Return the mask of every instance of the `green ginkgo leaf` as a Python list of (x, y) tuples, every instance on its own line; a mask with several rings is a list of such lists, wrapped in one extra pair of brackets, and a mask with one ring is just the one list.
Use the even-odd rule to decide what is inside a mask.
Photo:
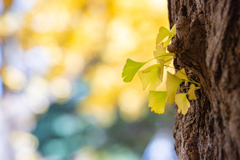
[(177, 90), (179, 86), (183, 81), (177, 77), (168, 72), (167, 73), (167, 78), (166, 85), (168, 97), (168, 102), (172, 104), (174, 104), (175, 96)]
[(187, 93), (189, 95), (188, 99), (189, 97), (189, 100), (196, 100), (195, 90), (196, 88), (194, 84), (192, 84), (191, 83), (190, 88)]
[(186, 95), (186, 93), (178, 93), (180, 94), (176, 94), (175, 99), (175, 101), (178, 107), (178, 113), (181, 113), (181, 111), (184, 116), (187, 112), (189, 107), (190, 107), (190, 103), (187, 98)]
[(148, 98), (149, 102), (148, 107), (152, 109), (150, 110), (156, 112), (154, 113), (162, 114), (164, 113), (165, 107), (167, 97), (167, 93), (165, 90), (164, 92), (160, 91), (150, 91)]
[(167, 28), (163, 27), (162, 26), (159, 30), (159, 32), (157, 36), (156, 43), (157, 44), (158, 44), (165, 38), (171, 34), (171, 33)]
[(160, 85), (162, 81), (160, 80), (158, 75), (159, 67), (161, 67), (161, 64), (157, 64), (153, 65), (144, 70), (139, 71), (138, 74), (143, 86), (143, 90), (144, 90), (149, 86), (148, 90), (151, 91), (149, 90), (154, 90)]
[(188, 78), (184, 68), (182, 68), (182, 69), (176, 72), (175, 75), (177, 77), (181, 79), (188, 80)]
[(136, 62), (130, 59), (127, 59), (126, 63), (123, 69), (122, 76), (124, 82), (131, 82), (134, 76), (141, 67), (145, 64), (147, 63), (145, 62)]

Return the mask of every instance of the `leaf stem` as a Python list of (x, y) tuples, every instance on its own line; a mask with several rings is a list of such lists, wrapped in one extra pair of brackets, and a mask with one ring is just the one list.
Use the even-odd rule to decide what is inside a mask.
[(172, 58), (166, 61), (165, 62), (165, 63), (174, 59)]
[(187, 80), (185, 81), (193, 83), (199, 86), (200, 88), (201, 85), (195, 81), (193, 80), (189, 77), (187, 77), (191, 80), (187, 81)]
[(188, 80), (185, 81), (193, 83), (199, 86), (200, 88), (201, 85), (197, 82), (195, 81), (187, 75), (182, 72), (180, 71), (182, 70), (175, 69), (175, 68), (168, 65), (163, 65), (169, 67), (177, 71), (179, 71), (183, 74), (187, 76), (190, 80), (186, 81)]
[(178, 88), (181, 89), (189, 89), (191, 87), (181, 87), (183, 88)]
[[(183, 88), (178, 88), (181, 89), (190, 89), (190, 87), (181, 87)], [(196, 87), (195, 90), (197, 90), (201, 88), (202, 87)]]
[(170, 55), (166, 54), (167, 55), (158, 56), (151, 59), (147, 61), (146, 62), (146, 63), (151, 61), (157, 58), (169, 56), (173, 56), (174, 58), (174, 55)]

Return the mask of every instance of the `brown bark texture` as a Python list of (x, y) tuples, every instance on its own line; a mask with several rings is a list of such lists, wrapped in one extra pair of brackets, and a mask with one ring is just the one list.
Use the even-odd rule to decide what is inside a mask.
[[(175, 149), (180, 160), (240, 160), (240, 0), (168, 0), (170, 26), (176, 25), (177, 33), (168, 49), (171, 52), (175, 53), (177, 58), (174, 60), (174, 64), (177, 69), (185, 68), (190, 77), (201, 84), (201, 89), (196, 91), (197, 100), (190, 101), (191, 107), (186, 115), (176, 113), (175, 119), (176, 119), (174, 130), (175, 145)], [(187, 90), (178, 90), (181, 92), (187, 92)]]

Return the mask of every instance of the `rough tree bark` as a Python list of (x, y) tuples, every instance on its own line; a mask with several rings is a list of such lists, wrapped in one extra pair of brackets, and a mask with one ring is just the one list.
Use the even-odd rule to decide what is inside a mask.
[[(176, 25), (177, 33), (171, 44), (168, 48), (169, 51), (176, 53), (176, 57), (174, 64), (177, 69), (186, 68), (189, 76), (197, 81), (201, 82), (202, 89), (197, 91), (197, 100), (191, 102), (191, 107), (186, 115), (176, 113), (176, 121), (174, 131), (175, 145), (175, 149), (180, 160), (210, 160), (214, 159), (219, 160), (240, 160), (240, 0), (168, 0), (170, 26)], [(183, 90), (180, 92), (187, 92)]]

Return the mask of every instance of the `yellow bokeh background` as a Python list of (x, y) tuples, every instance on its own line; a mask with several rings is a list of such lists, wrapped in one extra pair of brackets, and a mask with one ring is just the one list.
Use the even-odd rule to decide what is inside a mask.
[[(0, 24), (1, 38), (13, 35), (17, 37), (22, 48), (27, 51), (36, 46), (43, 47), (50, 58), (49, 69), (46, 74), (41, 80), (42, 81), (50, 84), (50, 91), (57, 100), (62, 101), (68, 99), (71, 94), (71, 79), (82, 73), (85, 80), (89, 82), (92, 88), (90, 95), (81, 103), (84, 107), (80, 109), (89, 114), (94, 114), (103, 125), (111, 125), (110, 121), (114, 121), (114, 114), (117, 106), (119, 106), (122, 117), (127, 121), (135, 121), (142, 118), (146, 113), (145, 105), (146, 99), (146, 92), (143, 92), (138, 78), (135, 78), (131, 84), (123, 84), (121, 77), (121, 71), (127, 58), (131, 58), (137, 61), (145, 61), (153, 57), (152, 53), (155, 46), (155, 39), (160, 26), (168, 27), (167, 4), (165, 0), (83, 0), (79, 1), (73, 0), (37, 0), (33, 8), (27, 13), (21, 25), (16, 26), (17, 22), (15, 15), (8, 13), (1, 15), (2, 23)], [(17, 91), (30, 84), (22, 72), (10, 66), (4, 66), (2, 70), (3, 82), (10, 90)], [(95, 58), (98, 62), (92, 65), (88, 65)]]
[[(116, 115), (118, 110), (123, 120), (130, 123), (143, 120), (149, 112), (149, 108), (147, 108), (147, 99), (148, 91), (143, 91), (139, 78), (136, 75), (131, 83), (123, 83), (121, 76), (122, 69), (128, 57), (137, 61), (146, 61), (153, 58), (153, 52), (155, 48), (155, 41), (158, 30), (162, 25), (169, 29), (167, 7), (167, 0), (25, 0), (21, 0), (22, 6), (28, 6), (32, 4), (31, 8), (20, 15), (18, 12), (13, 9), (8, 10), (11, 5), (11, 0), (4, 0), (4, 10), (1, 15), (0, 30), (0, 36), (3, 46), (8, 39), (13, 37), (18, 41), (17, 45), (21, 51), (20, 56), (29, 68), (34, 68), (30, 74), (26, 74), (23, 70), (12, 63), (4, 62), (1, 69), (1, 74), (4, 86), (7, 91), (17, 95), (22, 94), (28, 97), (27, 103), (33, 115), (32, 118), (39, 114), (47, 112), (49, 105), (54, 102), (63, 103), (72, 97), (74, 87), (72, 84), (74, 80), (80, 77), (90, 85), (90, 94), (78, 103), (78, 111), (87, 115), (93, 115), (97, 120), (97, 124), (103, 128), (107, 128), (113, 125), (116, 119)], [(18, 131), (14, 132), (13, 139), (22, 135), (29, 134)], [(44, 60), (44, 66), (42, 68), (43, 62), (38, 61), (38, 57)]]

